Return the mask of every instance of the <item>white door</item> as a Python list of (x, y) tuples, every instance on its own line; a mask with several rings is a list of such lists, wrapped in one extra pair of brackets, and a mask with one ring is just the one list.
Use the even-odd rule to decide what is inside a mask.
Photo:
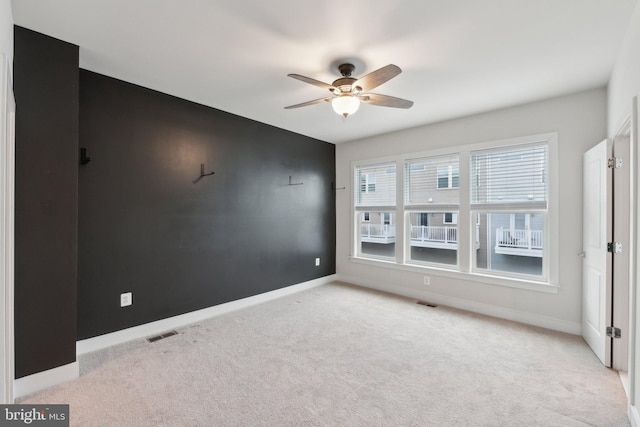
[(607, 163), (612, 153), (612, 145), (609, 140), (605, 140), (584, 154), (583, 159), (583, 280), (582, 329), (582, 334), (585, 340), (605, 366), (611, 366), (611, 338), (606, 335), (606, 327), (610, 325), (611, 319), (611, 269), (612, 255), (607, 249), (607, 243), (611, 241), (612, 232), (611, 197), (611, 171), (608, 167)]

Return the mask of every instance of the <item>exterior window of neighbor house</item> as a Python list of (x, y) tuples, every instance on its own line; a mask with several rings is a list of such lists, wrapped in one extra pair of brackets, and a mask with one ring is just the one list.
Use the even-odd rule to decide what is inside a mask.
[(371, 165), (358, 166), (354, 171), (354, 181), (358, 189), (355, 193), (355, 214), (357, 229), (357, 238), (358, 254), (366, 257), (388, 259), (394, 259), (396, 254), (395, 208), (396, 204), (396, 166), (393, 162)]
[(439, 165), (437, 171), (437, 177), (438, 189), (444, 189), (459, 188), (459, 166), (456, 162), (456, 164), (443, 165)]
[[(557, 249), (557, 175), (556, 166), (557, 134), (550, 133), (500, 141), (454, 147), (455, 151), (444, 148), (419, 153), (391, 156), (382, 161), (353, 162), (354, 184), (353, 214), (355, 229), (352, 253), (354, 262), (387, 261), (382, 266), (411, 270), (433, 268), (468, 280), (470, 275), (485, 282), (552, 292), (547, 285), (557, 285), (557, 260), (547, 255)], [(396, 198), (396, 191), (401, 191), (402, 197)], [(403, 173), (398, 181), (396, 171)]]
[(376, 177), (375, 173), (367, 173), (360, 176), (360, 185), (362, 193), (371, 193), (375, 192), (376, 182)]

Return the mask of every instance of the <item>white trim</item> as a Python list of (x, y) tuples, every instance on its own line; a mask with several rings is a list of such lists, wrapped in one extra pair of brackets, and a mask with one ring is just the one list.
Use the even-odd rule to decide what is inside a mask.
[(515, 277), (497, 276), (475, 272), (465, 272), (453, 270), (456, 266), (452, 264), (450, 269), (433, 265), (419, 264), (414, 261), (410, 263), (401, 264), (388, 259), (379, 259), (355, 257), (350, 257), (351, 262), (395, 269), (423, 274), (428, 274), (441, 277), (446, 277), (473, 282), (514, 288), (553, 294), (558, 294), (559, 290), (559, 286), (529, 279), (523, 275), (523, 277)]
[(427, 301), (433, 303), (499, 318), (553, 330), (577, 335), (581, 334), (581, 323), (555, 318), (477, 302), (469, 300), (428, 292), (418, 289), (369, 280), (351, 276), (338, 275), (338, 280), (344, 282), (394, 294)]
[(628, 416), (632, 427), (640, 427), (640, 415), (636, 406), (630, 405), (628, 407)]
[(20, 378), (15, 380), (14, 386), (15, 398), (20, 398), (56, 385), (75, 379), (79, 377), (79, 363), (76, 361), (69, 364), (58, 367)]
[(0, 53), (0, 169), (4, 175), (0, 189), (0, 294), (1, 298), (0, 319), (0, 364), (0, 403), (13, 403), (13, 392), (15, 372), (14, 361), (14, 204), (15, 192), (14, 188), (15, 168), (15, 100), (12, 88), (11, 63), (7, 55)]
[(129, 328), (76, 342), (76, 352), (78, 356), (126, 342), (165, 332), (172, 329), (183, 327), (187, 325), (266, 302), (335, 281), (337, 275), (331, 275), (286, 287), (199, 310)]

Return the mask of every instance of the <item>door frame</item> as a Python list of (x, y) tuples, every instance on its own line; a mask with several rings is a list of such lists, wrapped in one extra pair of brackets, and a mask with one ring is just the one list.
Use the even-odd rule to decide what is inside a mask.
[(635, 165), (632, 155), (632, 149), (630, 137), (630, 118), (629, 116), (613, 140), (613, 156), (622, 158), (622, 167), (615, 170), (612, 178), (613, 206), (612, 212), (613, 220), (612, 241), (622, 243), (622, 254), (612, 256), (612, 313), (611, 325), (622, 329), (621, 338), (612, 340), (611, 367), (616, 370), (628, 373), (630, 326), (630, 293), (633, 249), (631, 234), (634, 215), (632, 188), (631, 182)]
[(14, 400), (14, 380), (15, 376), (14, 357), (14, 254), (14, 204), (15, 189), (14, 185), (15, 175), (15, 99), (13, 95), (10, 62), (7, 55), (0, 53), (0, 124), (0, 168), (2, 175), (0, 190), (0, 267), (0, 295), (3, 299), (0, 303), (0, 327), (2, 332), (0, 340), (0, 404), (11, 404)]

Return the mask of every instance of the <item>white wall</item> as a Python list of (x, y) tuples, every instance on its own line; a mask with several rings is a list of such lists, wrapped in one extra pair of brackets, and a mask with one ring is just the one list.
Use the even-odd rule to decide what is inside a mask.
[(611, 76), (608, 88), (608, 136), (614, 136), (626, 118), (630, 114), (631, 98), (640, 94), (640, 3), (638, 3), (635, 8), (623, 43), (617, 57), (616, 63)]
[(11, 64), (13, 57), (13, 21), (11, 4), (11, 0), (0, 0), (0, 52), (5, 54), (9, 57)]
[[(609, 82), (608, 99), (608, 136), (613, 137), (618, 133), (622, 124), (631, 113), (632, 98), (640, 95), (640, 3), (637, 3), (632, 15), (623, 44), (620, 50)], [(629, 369), (631, 390), (630, 395), (630, 419), (633, 426), (640, 426), (639, 396), (640, 390), (640, 316), (638, 312), (640, 305), (640, 295), (637, 291), (637, 285), (640, 281), (640, 270), (636, 261), (636, 277), (632, 279), (631, 316), (631, 322), (635, 322), (631, 327)], [(638, 167), (640, 158), (637, 135), (631, 135), (636, 138), (632, 142), (632, 150), (635, 150), (636, 172)], [(640, 230), (636, 230), (636, 250), (639, 246), (640, 238)], [(640, 205), (636, 199), (636, 216), (640, 211)], [(640, 175), (637, 175), (636, 189), (640, 187)], [(636, 256), (640, 262), (640, 253), (635, 253)], [(640, 117), (636, 117), (637, 121)]]
[[(582, 153), (606, 137), (607, 97), (606, 89), (600, 88), (553, 99), (486, 113), (336, 145), (336, 177), (337, 187), (347, 186), (347, 191), (337, 191), (337, 275), (343, 280), (415, 297), (423, 295), (432, 301), (575, 333), (580, 333), (581, 311), (581, 259), (576, 254), (582, 250)], [(560, 230), (559, 291), (557, 295), (442, 277), (430, 272), (432, 286), (423, 286), (423, 274), (350, 262), (350, 204), (351, 162), (397, 154), (422, 151), (427, 149), (469, 144), (544, 133), (558, 131), (558, 151), (560, 168), (559, 203)]]

